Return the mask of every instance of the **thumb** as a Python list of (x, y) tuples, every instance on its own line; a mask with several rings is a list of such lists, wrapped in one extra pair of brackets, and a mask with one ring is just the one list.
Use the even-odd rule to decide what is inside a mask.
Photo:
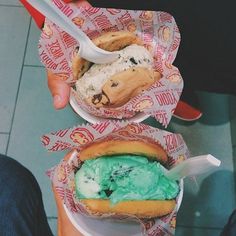
[(68, 103), (69, 101), (70, 91), (70, 87), (66, 82), (61, 79), (61, 77), (49, 71), (47, 71), (48, 85), (48, 87), (52, 95), (53, 99), (53, 104), (55, 109), (61, 109), (65, 107)]

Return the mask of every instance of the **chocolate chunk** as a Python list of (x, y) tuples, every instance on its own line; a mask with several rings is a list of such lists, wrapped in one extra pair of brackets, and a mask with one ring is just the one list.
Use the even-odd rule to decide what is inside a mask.
[(134, 58), (132, 57), (131, 56), (130, 60), (133, 64), (137, 65), (138, 64)]
[(92, 103), (96, 105), (96, 104), (100, 103), (100, 102), (102, 99), (102, 94), (101, 93), (99, 94), (94, 95), (92, 99)]
[(110, 99), (109, 98), (103, 90), (102, 93), (103, 95), (101, 103), (104, 105), (109, 105), (110, 103)]
[(88, 90), (94, 91), (95, 90), (93, 86), (94, 85), (89, 85)]
[(112, 174), (115, 176), (118, 175), (118, 171), (114, 171)]
[(110, 176), (109, 179), (111, 182), (114, 182), (114, 180), (112, 176)]
[(108, 197), (114, 192), (111, 190), (108, 189), (104, 190), (104, 191), (107, 197)]
[(79, 167), (75, 167), (74, 172), (75, 175), (80, 168)]
[(102, 93), (94, 95), (91, 100), (91, 101), (94, 105), (98, 105), (98, 106), (102, 104), (105, 105), (109, 105), (110, 103), (110, 101), (107, 95), (102, 91)]
[(118, 82), (112, 82), (111, 87), (117, 87), (118, 86)]

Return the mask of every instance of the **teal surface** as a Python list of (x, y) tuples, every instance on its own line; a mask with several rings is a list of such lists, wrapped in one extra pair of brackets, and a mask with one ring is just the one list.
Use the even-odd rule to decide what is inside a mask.
[(39, 59), (38, 48), (38, 42), (41, 32), (33, 21), (30, 27), (30, 30), (28, 40), (27, 48), (26, 53), (25, 60), (24, 64), (27, 65), (39, 66), (43, 66)]
[(1, 34), (0, 41), (1, 39), (0, 48), (0, 113), (0, 132), (8, 132), (10, 131), (12, 119), (14, 111), (16, 98), (20, 79), (21, 73), (25, 50), (30, 20), (29, 16), (25, 14), (24, 9), (20, 7), (16, 7), (0, 6), (0, 30)]
[[(52, 106), (52, 99), (47, 87), (45, 71), (38, 58), (37, 47), (40, 32), (18, 1), (12, 1), (0, 0), (0, 78), (0, 153), (6, 153), (16, 159), (32, 171), (39, 183), (42, 190), (48, 220), (53, 231), (56, 236), (56, 223), (57, 219), (56, 208), (50, 186), (50, 182), (44, 171), (55, 165), (63, 157), (64, 153), (50, 154), (45, 151), (40, 142), (40, 136), (50, 131), (66, 128), (84, 122), (72, 110), (69, 106), (61, 111), (55, 111)], [(182, 134), (191, 152), (192, 156), (210, 153), (221, 160), (222, 164), (218, 171), (195, 177), (185, 179), (185, 188), (183, 201), (177, 219), (177, 236), (214, 236), (218, 235), (226, 222), (229, 215), (236, 206), (235, 199), (235, 171), (236, 165), (234, 160), (236, 156), (236, 97), (233, 96), (199, 92), (198, 95), (204, 115), (199, 121), (190, 123), (172, 119), (168, 130)], [(151, 118), (145, 122), (157, 127), (161, 127)]]
[(1, 154), (5, 154), (8, 140), (8, 136), (10, 135), (6, 134), (1, 134), (0, 132), (0, 152)]
[(17, 0), (0, 0), (0, 5), (11, 6), (21, 6), (20, 2)]
[(176, 236), (220, 236), (220, 234), (221, 230), (217, 229), (198, 228), (190, 227), (191, 228), (183, 227), (177, 227), (176, 234)]

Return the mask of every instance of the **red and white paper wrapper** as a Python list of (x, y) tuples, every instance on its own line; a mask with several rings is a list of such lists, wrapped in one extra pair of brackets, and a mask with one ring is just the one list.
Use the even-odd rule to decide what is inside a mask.
[[(160, 144), (166, 151), (169, 157), (168, 164), (168, 168), (180, 162), (189, 157), (189, 151), (181, 135), (172, 133), (162, 130), (143, 124), (121, 122), (119, 121), (116, 122), (108, 120), (108, 121), (94, 125), (90, 124), (78, 126), (44, 135), (42, 138), (42, 143), (48, 151), (57, 151), (77, 149), (78, 155), (74, 155), (68, 160), (63, 159), (59, 164), (51, 169), (47, 172), (56, 190), (64, 202), (71, 215), (81, 214), (92, 217), (99, 218), (108, 218), (117, 219), (125, 221), (130, 220), (135, 220), (141, 223), (142, 227), (143, 235), (164, 235), (169, 236), (174, 235), (175, 231), (176, 217), (178, 208), (177, 204), (174, 211), (170, 214), (160, 218), (146, 220), (135, 218), (130, 216), (105, 214), (101, 216), (91, 216), (81, 202), (76, 198), (75, 191), (75, 183), (74, 178), (76, 170), (80, 167), (82, 163), (79, 158), (80, 148), (98, 140), (107, 139), (143, 140), (144, 139)], [(176, 197), (176, 203), (178, 200), (181, 194)]]
[[(156, 118), (163, 126), (167, 126), (170, 120), (178, 102), (183, 88), (183, 80), (178, 69), (172, 65), (177, 53), (180, 42), (180, 33), (173, 17), (169, 14), (165, 12), (129, 10), (102, 8), (80, 8), (75, 4), (66, 4), (59, 0), (51, 0), (55, 5), (84, 32), (92, 39), (108, 31), (117, 31), (124, 30), (133, 32), (139, 36), (143, 41), (146, 47), (151, 51), (154, 58), (154, 68), (162, 74), (162, 78), (146, 91), (132, 99), (126, 104), (118, 108), (105, 108), (97, 109), (86, 104), (82, 101), (80, 97), (75, 95), (78, 105), (87, 112), (95, 116), (106, 118), (114, 118), (119, 119), (132, 117), (138, 112), (143, 112)], [(75, 82), (72, 73), (71, 65), (73, 56), (79, 43), (73, 38), (53, 23), (46, 19), (45, 24), (39, 42), (39, 55), (42, 63), (50, 70), (64, 80), (71, 84)]]

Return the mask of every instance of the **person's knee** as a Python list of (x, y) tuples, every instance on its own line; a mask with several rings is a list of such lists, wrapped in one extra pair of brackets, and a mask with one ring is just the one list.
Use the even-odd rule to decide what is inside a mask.
[(0, 206), (5, 207), (8, 205), (10, 206), (17, 205), (21, 205), (25, 202), (32, 198), (36, 200), (38, 195), (41, 194), (38, 184), (31, 172), (19, 163), (13, 159), (6, 156), (0, 155), (0, 187), (1, 191), (0, 196)]
[(41, 191), (37, 182), (31, 172), (15, 160), (5, 156), (0, 155), (0, 222), (0, 235), (52, 235), (52, 234), (48, 225), (42, 202), (42, 196)]

